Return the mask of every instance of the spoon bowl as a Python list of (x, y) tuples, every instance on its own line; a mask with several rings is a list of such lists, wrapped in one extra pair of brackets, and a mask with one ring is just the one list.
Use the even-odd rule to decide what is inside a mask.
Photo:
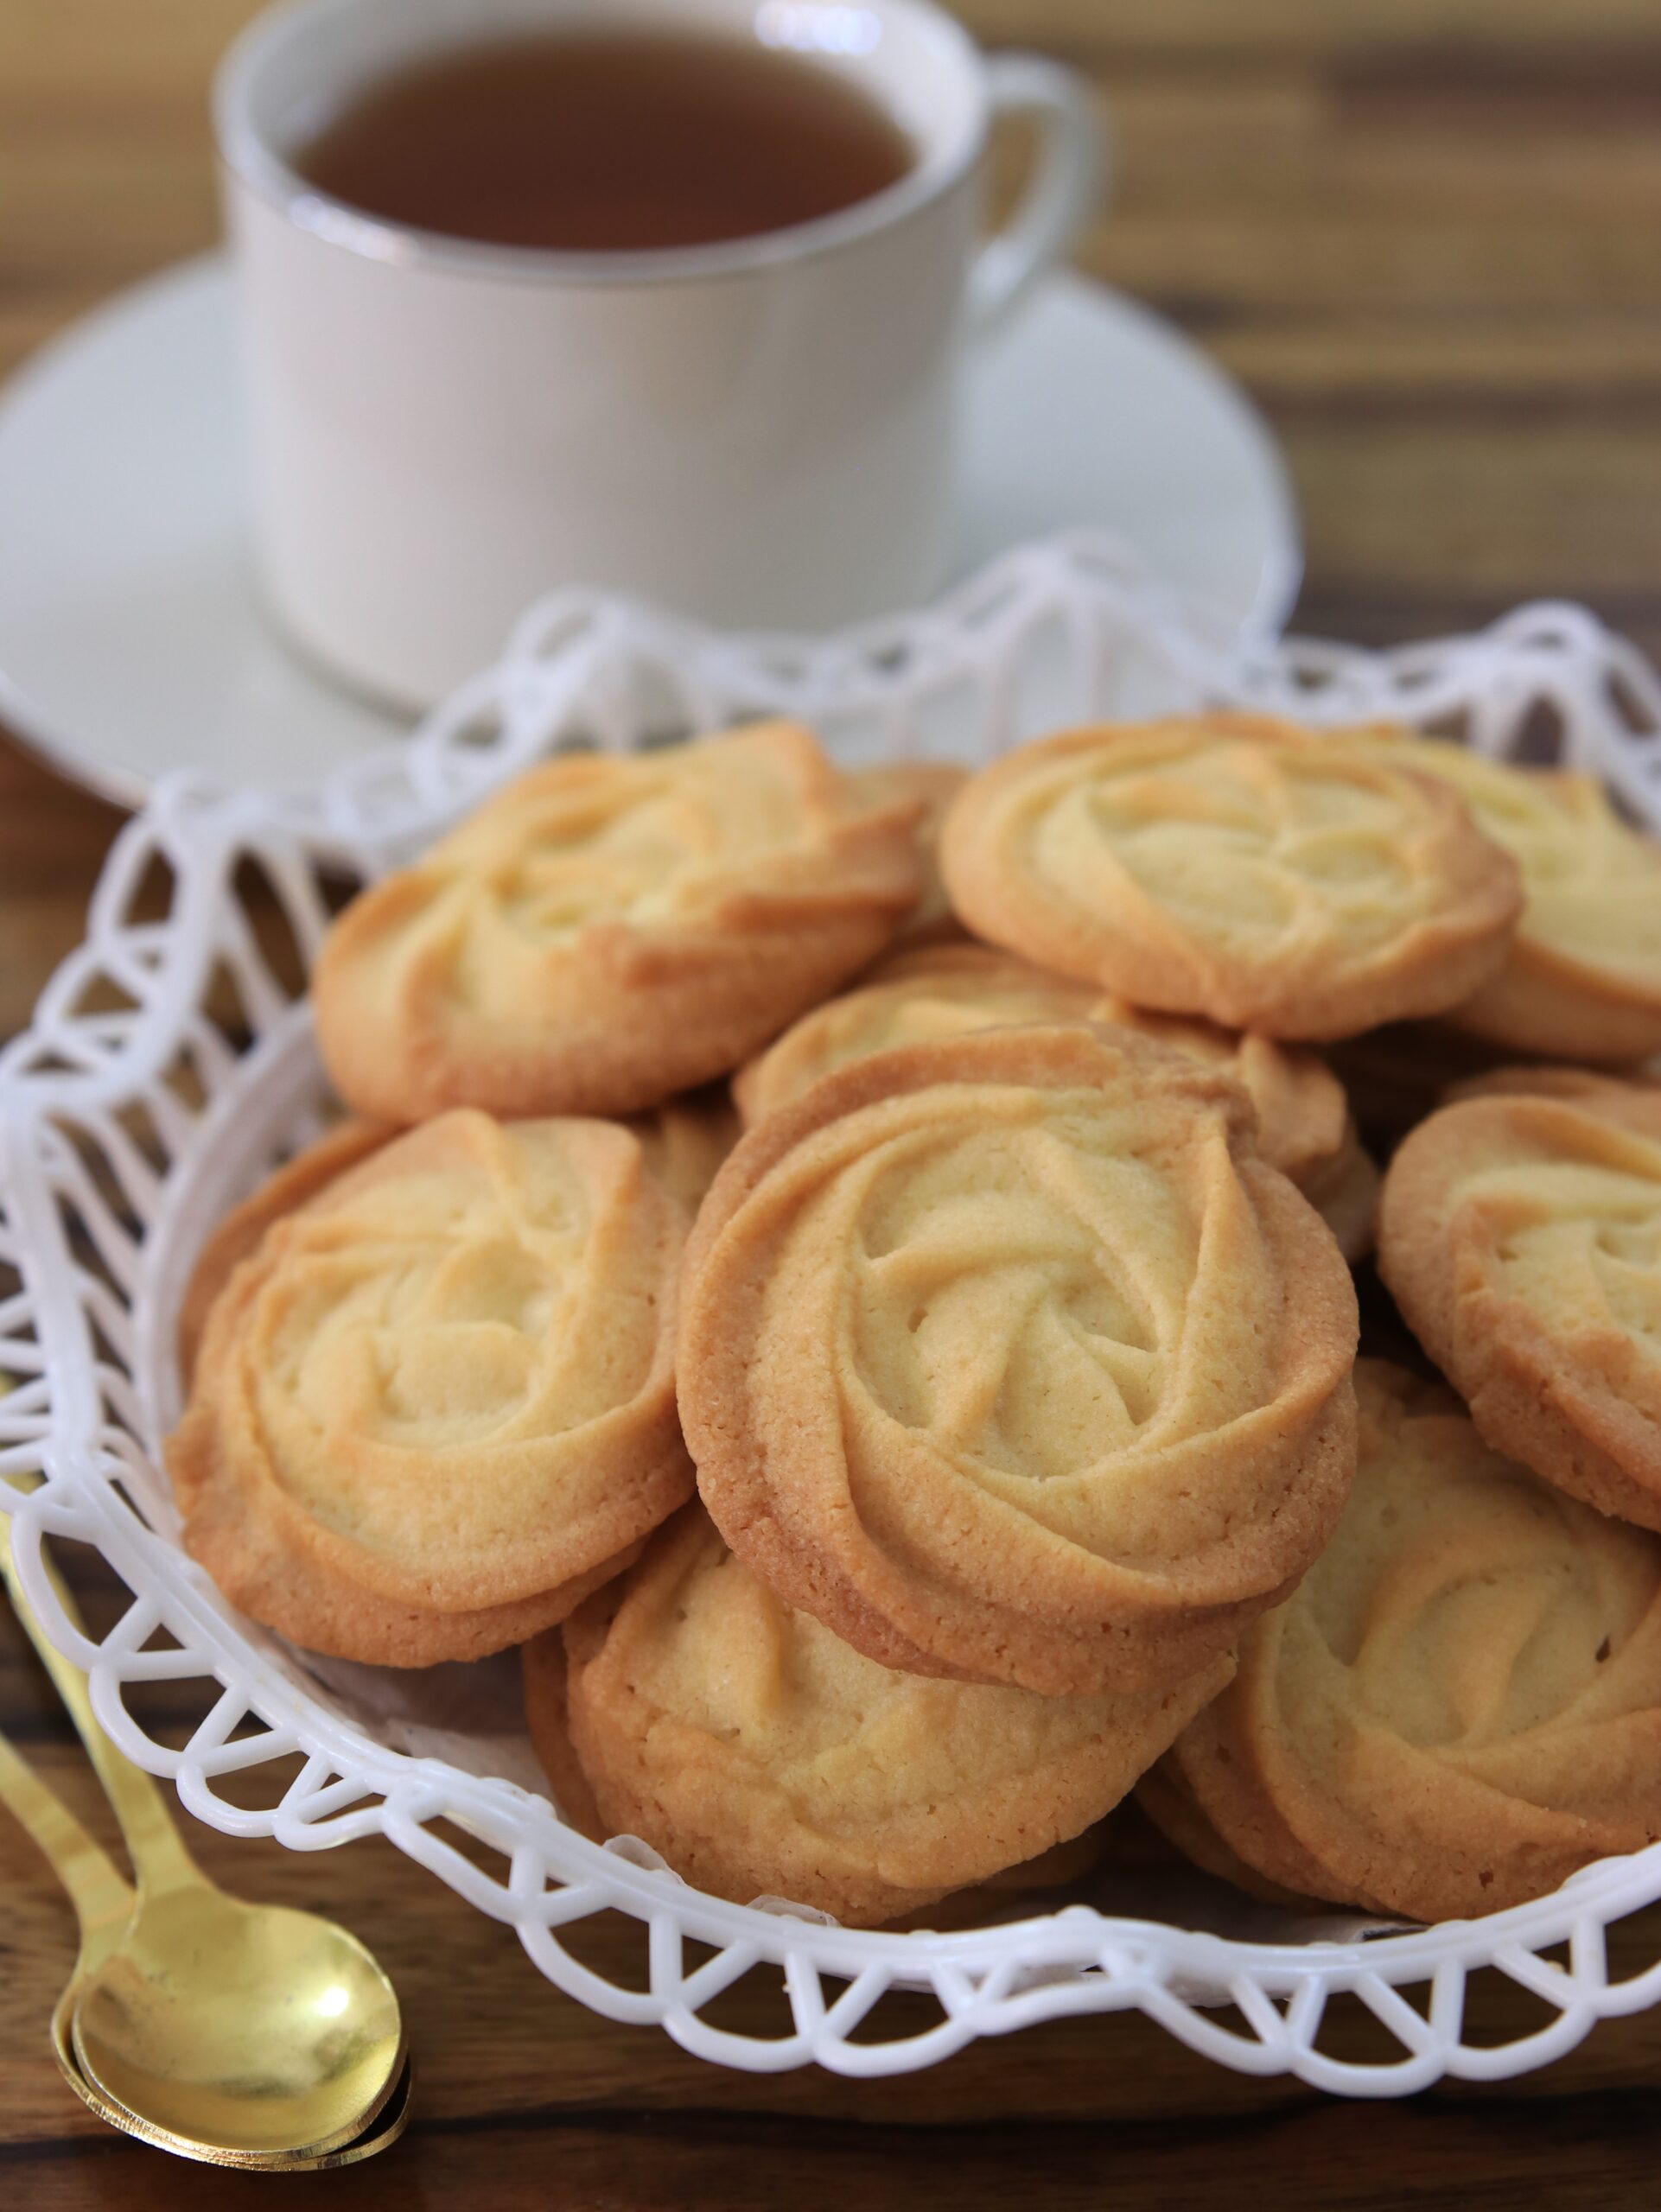
[(71, 2026), (75, 2058), (87, 2080), (113, 2103), (163, 2131), (232, 2153), (313, 2157), (339, 2147), (371, 2125), (391, 2094), (404, 2063), (404, 2037), (396, 1996), (367, 1950), (345, 1930), (312, 1915), (277, 1906), (251, 1906), (201, 1884), (145, 1897), (121, 1943), (82, 1986)]
[[(191, 1859), (154, 1781), (119, 1751), (95, 1719), (86, 1678), (49, 1643), (19, 1583), (4, 1515), (0, 1513), (0, 1574), (18, 1620), (48, 1668), (114, 1810), (138, 1881), (131, 1887), (80, 1825), (0, 1738), (0, 1796), (28, 1827), (70, 1890), (82, 1927), (77, 1974), (53, 2015), (53, 2041), (68, 2083), (111, 2123), (184, 2156), (235, 2165), (305, 2164), (369, 2155), (402, 2131), (396, 2113), (370, 2139), (369, 2132), (407, 2077), (405, 2038), (396, 1991), (366, 1948), (338, 1924), (294, 1908), (246, 1904), (221, 1891)], [(73, 1626), (77, 1616), (47, 1563), (58, 1603)]]

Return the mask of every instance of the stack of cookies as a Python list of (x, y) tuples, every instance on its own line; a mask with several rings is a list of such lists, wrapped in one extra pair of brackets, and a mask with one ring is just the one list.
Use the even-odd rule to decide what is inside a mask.
[[(803, 728), (767, 722), (640, 757), (563, 756), (534, 771), (340, 917), (314, 982), (319, 1046), (349, 1116), (229, 1217), (204, 1248), (180, 1319), (190, 1404), (167, 1452), (189, 1549), (247, 1613), (314, 1649), (404, 1667), (522, 1647), (528, 1725), (563, 1813), (592, 1834), (638, 1834), (690, 1881), (739, 1901), (773, 1894), (870, 1925), (1023, 1866), (1034, 1880), (1132, 1790), (1174, 1851), (1251, 1892), (1434, 1918), (1493, 1910), (1661, 1835), (1661, 1096), (1635, 1065), (1661, 1048), (1661, 856), (1586, 779), (1502, 766), (1400, 731), (1313, 734), (1263, 718), (1219, 715), (1064, 733), (969, 776), (938, 766), (839, 772)], [(1357, 1268), (1376, 1344), (1360, 1362)]]

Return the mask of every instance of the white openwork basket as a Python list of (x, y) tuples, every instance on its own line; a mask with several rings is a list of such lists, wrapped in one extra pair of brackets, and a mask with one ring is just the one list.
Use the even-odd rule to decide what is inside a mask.
[[(754, 2071), (816, 2063), (870, 2076), (926, 2066), (977, 2037), (1064, 2014), (1136, 2009), (1224, 2065), (1373, 2096), (1524, 2072), (1570, 2049), (1596, 2020), (1661, 1999), (1661, 1962), (1617, 1980), (1606, 1930), (1661, 1894), (1661, 1847), (1589, 1867), (1550, 1897), (1481, 1921), (1425, 1929), (1293, 1921), (1262, 1908), (1184, 1902), (1174, 1917), (1006, 1899), (1002, 1921), (940, 1934), (850, 1931), (774, 1900), (739, 1907), (695, 1891), (632, 1839), (597, 1847), (563, 1824), (542, 1791), (519, 1726), (511, 1663), (400, 1675), (310, 1658), (236, 1616), (182, 1552), (156, 1447), (178, 1408), (172, 1327), (180, 1289), (207, 1226), (315, 1128), (325, 1097), (308, 1017), (270, 926), (273, 897), (302, 972), (316, 949), (340, 874), (369, 876), (418, 848), (511, 773), (562, 742), (627, 747), (768, 708), (801, 714), (847, 759), (943, 752), (976, 760), (1066, 717), (1220, 699), (1288, 709), (1314, 721), (1402, 718), (1503, 754), (1559, 754), (1605, 776), (1637, 814), (1661, 817), (1661, 685), (1639, 655), (1575, 607), (1526, 607), (1481, 634), (1382, 654), (1297, 643), (1230, 652), (1223, 636), (1149, 586), (1111, 544), (1085, 537), (1021, 550), (933, 610), (811, 646), (722, 639), (623, 602), (567, 594), (532, 611), (503, 657), (403, 745), (308, 793), (259, 793), (172, 779), (117, 840), (92, 906), (87, 934), (0, 1065), (0, 1366), (16, 1385), (0, 1402), (0, 1474), (45, 1478), (26, 1495), (0, 1486), (24, 1584), (55, 1643), (90, 1673), (98, 1714), (119, 1743), (212, 1825), (310, 1851), (379, 1832), (518, 1935), (548, 1979), (606, 2016), (658, 2023), (692, 2053)], [(125, 1614), (96, 1643), (67, 1620), (44, 1570), (42, 1540), (92, 1546), (132, 1594)], [(1484, 2041), (1471, 1986), (1488, 1969), (1521, 1986), (1545, 2024), (1498, 2047)], [(579, 1956), (586, 1923), (635, 1923), (644, 1970), (621, 1977)], [(768, 1979), (781, 2032), (732, 2024), (722, 1999), (754, 1976)], [(201, 1691), (183, 1749), (152, 1719), (160, 1683), (174, 1719), (188, 1685)], [(1371, 2017), (1360, 2044), (1327, 2031), (1357, 2001)]]

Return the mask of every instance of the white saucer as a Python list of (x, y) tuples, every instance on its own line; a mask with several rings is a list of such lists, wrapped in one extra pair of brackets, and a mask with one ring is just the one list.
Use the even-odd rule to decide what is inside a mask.
[[(0, 407), (0, 718), (64, 773), (124, 803), (136, 803), (166, 769), (190, 764), (238, 783), (302, 785), (405, 725), (338, 689), (290, 653), (265, 621), (251, 575), (229, 271), (219, 255), (165, 270), (105, 305), (37, 355), (12, 382)], [(1276, 634), (1289, 611), (1301, 573), (1297, 514), (1279, 453), (1266, 427), (1237, 386), (1171, 327), (1122, 296), (1077, 277), (1054, 278), (1017, 324), (975, 359), (970, 376), (967, 464), (957, 566), (964, 573), (1015, 542), (1084, 523), (1117, 531), (1157, 577), (1260, 633)]]

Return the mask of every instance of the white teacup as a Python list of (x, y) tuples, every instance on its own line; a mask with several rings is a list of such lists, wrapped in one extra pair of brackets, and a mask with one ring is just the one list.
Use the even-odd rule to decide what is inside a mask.
[[(516, 612), (550, 587), (578, 582), (636, 592), (726, 626), (821, 630), (920, 601), (940, 582), (951, 517), (957, 366), (963, 346), (1001, 321), (1075, 238), (1100, 180), (1099, 131), (1078, 79), (1055, 64), (1017, 54), (982, 58), (952, 18), (920, 0), (296, 0), (258, 19), (224, 60), (214, 97), (245, 345), (259, 561), (276, 617), (298, 646), (356, 685), (406, 707), (427, 705), (493, 654)], [(728, 243), (661, 251), (577, 254), (483, 245), (385, 223), (321, 195), (290, 166), (319, 123), (357, 92), (408, 63), (491, 34), (634, 25), (714, 29), (799, 49), (854, 79), (906, 128), (919, 152), (892, 187), (818, 220)], [(981, 244), (977, 222), (990, 117), (1029, 112), (1041, 128), (1034, 177), (1009, 227)]]

